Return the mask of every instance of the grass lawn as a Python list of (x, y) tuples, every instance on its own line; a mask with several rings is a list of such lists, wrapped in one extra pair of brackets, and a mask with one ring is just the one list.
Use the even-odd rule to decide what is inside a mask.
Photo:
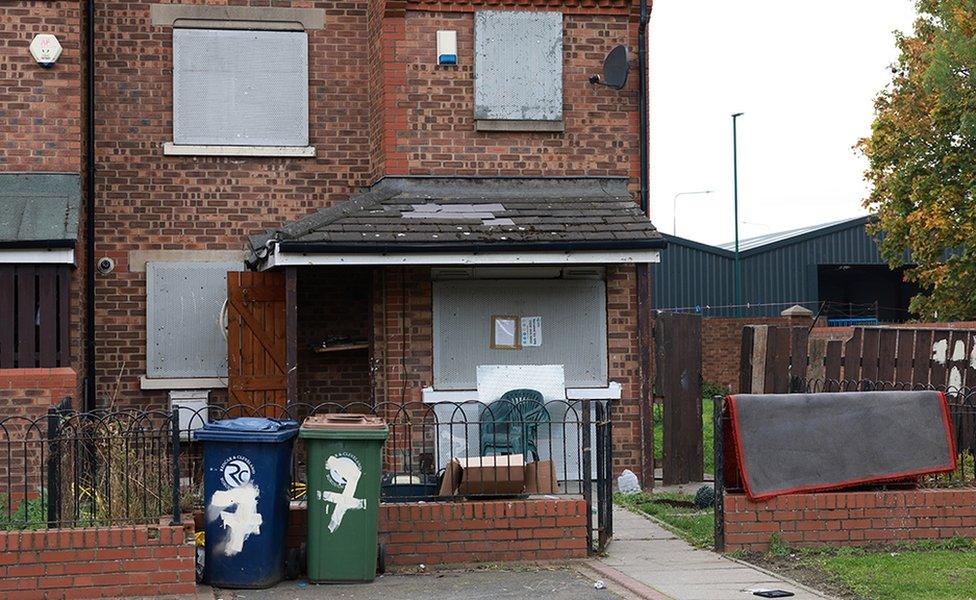
[(697, 547), (711, 549), (714, 545), (714, 513), (712, 508), (702, 510), (695, 507), (692, 496), (668, 493), (652, 494), (639, 493), (630, 495), (616, 494), (614, 498), (615, 503), (652, 516), (665, 523), (679, 536)]
[[(702, 400), (702, 420), (704, 455), (704, 470), (706, 474), (714, 474), (714, 452), (713, 401), (710, 397)], [(659, 404), (654, 404), (654, 439), (655, 461), (659, 463), (663, 458), (663, 406)]]
[(856, 600), (976, 600), (976, 546), (971, 540), (957, 539), (939, 543), (925, 542), (884, 550), (852, 548), (837, 548), (792, 551), (777, 546), (767, 555), (744, 557), (749, 561), (841, 598)]

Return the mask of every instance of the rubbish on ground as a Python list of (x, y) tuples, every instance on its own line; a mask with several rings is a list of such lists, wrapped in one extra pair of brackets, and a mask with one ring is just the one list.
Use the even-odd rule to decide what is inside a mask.
[(700, 509), (705, 509), (714, 506), (715, 498), (714, 486), (704, 485), (697, 490), (694, 501), (696, 507)]
[(636, 474), (629, 470), (624, 470), (618, 479), (618, 489), (621, 494), (635, 494), (641, 492), (641, 488)]
[(594, 588), (598, 590), (601, 590), (606, 589), (606, 585), (604, 581), (601, 580), (597, 580), (594, 584)]

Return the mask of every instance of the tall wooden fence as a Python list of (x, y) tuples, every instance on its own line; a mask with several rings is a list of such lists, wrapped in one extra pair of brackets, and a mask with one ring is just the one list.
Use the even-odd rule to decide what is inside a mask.
[(868, 327), (855, 328), (852, 335), (845, 339), (834, 339), (810, 335), (806, 327), (764, 326), (747, 326), (743, 331), (739, 389), (741, 393), (783, 393), (803, 389), (808, 380), (824, 381), (828, 392), (832, 386), (840, 390), (842, 382), (869, 380), (897, 383), (917, 387), (942, 387), (953, 389), (976, 386), (976, 330), (963, 330)]
[(665, 485), (703, 481), (702, 382), (702, 352), (701, 347), (702, 319), (700, 315), (677, 313), (663, 313), (655, 321), (656, 367), (655, 393), (661, 400), (663, 408), (662, 475)]

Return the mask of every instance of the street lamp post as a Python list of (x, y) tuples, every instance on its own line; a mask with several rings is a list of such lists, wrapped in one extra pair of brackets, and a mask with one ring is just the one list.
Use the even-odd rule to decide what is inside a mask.
[(735, 302), (737, 316), (742, 316), (742, 290), (739, 239), (738, 196), (737, 152), (737, 118), (745, 113), (739, 112), (732, 114), (733, 138), (733, 167), (734, 189), (734, 218), (735, 222), (734, 227), (735, 237), (734, 270)]
[(688, 195), (709, 194), (713, 193), (713, 190), (703, 190), (701, 191), (690, 191), (680, 192), (674, 195), (673, 200), (673, 219), (672, 234), (677, 236), (676, 226), (677, 198), (683, 195)]

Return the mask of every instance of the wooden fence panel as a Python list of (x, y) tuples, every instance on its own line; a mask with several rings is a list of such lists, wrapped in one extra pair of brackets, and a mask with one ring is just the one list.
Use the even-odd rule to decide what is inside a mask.
[(66, 265), (51, 265), (12, 264), (0, 266), (0, 368), (52, 368), (71, 364), (68, 350), (70, 307), (69, 299), (70, 267)]
[(897, 348), (895, 362), (895, 369), (892, 377), (892, 381), (897, 382), (903, 382), (912, 383), (913, 358), (915, 341), (915, 331), (907, 329), (898, 329)]
[(703, 480), (704, 456), (702, 423), (701, 340), (702, 323), (699, 315), (679, 313), (666, 313), (659, 316), (655, 325), (658, 388), (663, 396), (663, 484), (669, 485)]
[(754, 393), (784, 393), (805, 388), (803, 383), (812, 383), (817, 390), (833, 391), (850, 388), (852, 383), (863, 382), (862, 389), (871, 389), (874, 383), (894, 384), (900, 387), (932, 387), (953, 390), (976, 387), (976, 330), (887, 328), (875, 327), (854, 329), (853, 334), (846, 340), (809, 337), (806, 329), (769, 326), (755, 326), (744, 329), (740, 378), (742, 391)]
[(861, 378), (860, 368), (861, 364), (861, 341), (863, 329), (855, 329), (851, 338), (845, 343), (844, 350), (843, 375), (843, 380), (855, 381)]

